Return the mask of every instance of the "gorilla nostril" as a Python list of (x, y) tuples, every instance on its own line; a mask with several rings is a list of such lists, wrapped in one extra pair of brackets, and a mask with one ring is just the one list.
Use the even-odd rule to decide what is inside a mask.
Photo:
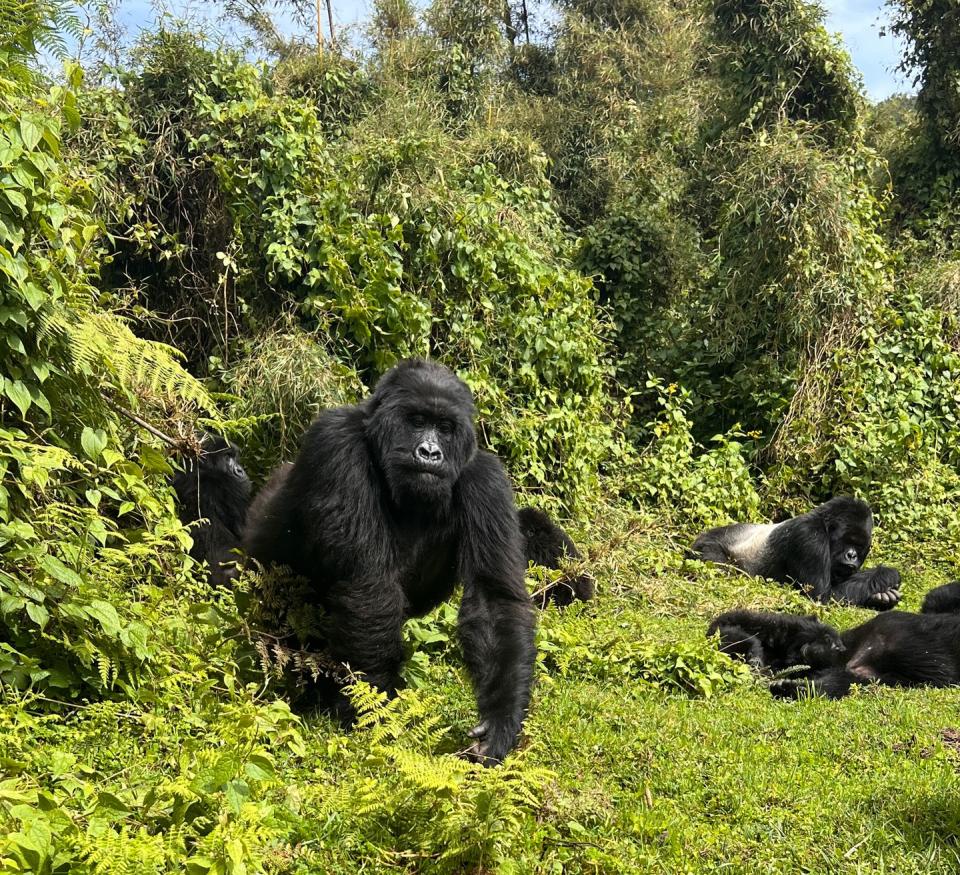
[(433, 464), (440, 464), (443, 460), (443, 454), (439, 447), (435, 444), (424, 442), (417, 446), (415, 453), (418, 460)]

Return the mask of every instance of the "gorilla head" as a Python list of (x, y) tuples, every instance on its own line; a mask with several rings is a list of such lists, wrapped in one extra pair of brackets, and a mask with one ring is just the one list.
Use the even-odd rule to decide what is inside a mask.
[(435, 362), (415, 359), (405, 361), (388, 372), (378, 383), (368, 403), (365, 430), (388, 485), (392, 500), (399, 507), (417, 506), (443, 512), (449, 507), (453, 490), (462, 470), (475, 456), (477, 447), (473, 424), (474, 406), (469, 388), (449, 370)]
[(206, 435), (201, 442), (201, 451), (197, 459), (185, 459), (183, 468), (174, 475), (172, 484), (177, 496), (179, 517), (183, 523), (191, 523), (202, 520), (192, 528), (194, 543), (189, 555), (199, 561), (207, 561), (210, 566), (209, 580), (221, 584), (236, 576), (234, 549), (240, 546), (241, 536), (251, 492), (251, 481), (238, 460), (238, 448), (218, 435)]
[(831, 579), (835, 583), (845, 581), (858, 571), (863, 564), (871, 548), (874, 523), (871, 509), (865, 502), (848, 496), (841, 496), (832, 499), (811, 512), (822, 517), (826, 525), (830, 541)]

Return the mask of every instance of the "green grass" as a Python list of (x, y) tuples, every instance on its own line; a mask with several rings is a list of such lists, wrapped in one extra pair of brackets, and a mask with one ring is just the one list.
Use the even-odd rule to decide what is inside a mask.
[[(715, 612), (737, 606), (809, 611), (815, 608), (789, 589), (681, 559), (671, 538), (651, 522), (614, 514), (587, 539), (600, 588), (595, 603), (543, 614), (541, 636), (545, 652), (521, 749), (503, 769), (484, 772), (454, 758), (475, 711), (455, 646), (443, 639), (421, 652), (418, 687), (368, 729), (345, 733), (320, 716), (299, 723), (262, 686), (234, 684), (222, 667), (191, 662), (112, 701), (44, 712), (50, 702), (9, 697), (0, 710), (0, 807), (13, 840), (0, 838), (2, 871), (172, 871), (210, 872), (799, 872), (955, 872), (960, 862), (956, 835), (960, 834), (960, 690), (861, 689), (845, 700), (775, 701), (760, 677), (735, 668), (705, 642), (704, 629)], [(906, 607), (915, 608), (926, 589), (947, 579), (949, 568), (929, 567), (905, 575)], [(839, 607), (815, 611), (843, 629), (867, 618), (871, 612)], [(30, 838), (48, 851), (32, 868), (14, 863)], [(693, 695), (684, 684), (699, 673), (716, 672), (708, 697)], [(443, 637), (452, 630), (444, 618), (435, 624)], [(878, 560), (899, 564), (880, 547)]]

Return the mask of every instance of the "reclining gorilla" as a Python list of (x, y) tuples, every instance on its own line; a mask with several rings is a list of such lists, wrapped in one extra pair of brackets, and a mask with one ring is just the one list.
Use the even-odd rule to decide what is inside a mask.
[(834, 628), (819, 621), (816, 617), (743, 610), (734, 610), (718, 616), (710, 624), (707, 631), (708, 637), (719, 634), (719, 650), (747, 662), (756, 668), (777, 672), (797, 665), (814, 666), (830, 665), (844, 649), (840, 635)]
[[(519, 510), (519, 523), (524, 546), (524, 554), (527, 560), (548, 569), (559, 570), (564, 558), (578, 560), (583, 558), (570, 536), (543, 511), (532, 507), (526, 507)], [(574, 600), (590, 601), (595, 593), (595, 581), (587, 571), (567, 574), (534, 595), (534, 603), (542, 609), (551, 601), (559, 607), (570, 605)]]
[(760, 524), (740, 523), (711, 529), (699, 536), (692, 547), (692, 555), (703, 560), (733, 565), (752, 575), (765, 577), (798, 587), (814, 600), (825, 602), (831, 599), (878, 610), (891, 609), (900, 599), (899, 574), (894, 581), (888, 570), (878, 569), (858, 572), (867, 556), (872, 542), (873, 516), (866, 502), (840, 495), (806, 513), (779, 523)]
[(211, 583), (223, 584), (237, 576), (236, 562), (239, 557), (235, 552), (241, 545), (241, 538), (251, 491), (251, 482), (238, 460), (238, 448), (219, 436), (206, 434), (201, 443), (201, 451), (197, 459), (184, 459), (183, 468), (172, 477), (172, 485), (178, 498), (178, 515), (184, 524), (203, 520), (190, 528), (194, 543), (189, 554), (197, 561), (206, 561), (209, 566), (208, 578)]
[[(748, 630), (761, 641), (778, 640), (778, 652), (788, 653), (795, 664), (808, 666), (807, 670), (799, 674), (774, 681), (770, 688), (774, 697), (797, 698), (808, 693), (835, 698), (846, 696), (853, 685), (872, 682), (901, 687), (929, 686), (942, 687), (960, 684), (960, 616), (952, 614), (918, 614), (895, 611), (879, 615), (841, 634), (839, 648), (816, 647), (805, 649), (801, 636), (791, 637), (798, 629), (793, 623), (804, 619), (781, 614), (752, 614)], [(734, 615), (728, 614), (717, 618), (711, 626), (720, 632), (722, 649), (727, 636), (738, 633), (723, 619)], [(834, 630), (824, 624), (819, 624), (823, 629), (820, 640), (825, 641)], [(771, 669), (785, 666), (769, 662)], [(733, 655), (739, 655), (729, 647), (725, 649)]]
[[(309, 581), (311, 591), (329, 620), (325, 645), (331, 657), (364, 674), (367, 681), (390, 694), (398, 688), (403, 657), (402, 626), (407, 618), (421, 615), (451, 596), (458, 581), (464, 586), (457, 630), (479, 705), (480, 723), (470, 734), (475, 740), (468, 755), (488, 765), (498, 763), (515, 746), (529, 701), (534, 659), (534, 615), (525, 585), (521, 535), (510, 483), (497, 457), (477, 449), (472, 396), (467, 386), (445, 367), (416, 358), (399, 364), (381, 378), (371, 396), (359, 404), (324, 411), (306, 431), (296, 463), (279, 468), (249, 511), (245, 540), (247, 553), (264, 564), (285, 565)], [(349, 721), (353, 713), (339, 690), (327, 705)]]

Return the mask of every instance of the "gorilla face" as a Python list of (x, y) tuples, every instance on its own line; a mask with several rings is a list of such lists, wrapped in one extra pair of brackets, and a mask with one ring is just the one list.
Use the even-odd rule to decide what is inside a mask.
[(202, 490), (205, 484), (208, 488), (216, 481), (218, 487), (235, 495), (239, 499), (245, 501), (249, 498), (252, 486), (249, 478), (238, 459), (238, 447), (218, 436), (209, 436), (203, 440), (199, 469)]
[(863, 564), (870, 550), (872, 539), (872, 519), (869, 523), (853, 526), (848, 526), (831, 534), (830, 550), (831, 554), (831, 579), (841, 582), (846, 580), (858, 571)]
[(874, 523), (871, 510), (865, 502), (846, 496), (841, 496), (830, 500), (815, 511), (821, 513), (826, 523), (830, 541), (831, 579), (835, 582), (843, 582), (857, 572), (863, 564), (871, 548)]
[(414, 361), (403, 363), (391, 371), (379, 382), (371, 399), (366, 429), (385, 477), (394, 503), (401, 507), (413, 505), (438, 509), (446, 508), (462, 469), (476, 454), (472, 397), (467, 386), (446, 369), (430, 362)]

